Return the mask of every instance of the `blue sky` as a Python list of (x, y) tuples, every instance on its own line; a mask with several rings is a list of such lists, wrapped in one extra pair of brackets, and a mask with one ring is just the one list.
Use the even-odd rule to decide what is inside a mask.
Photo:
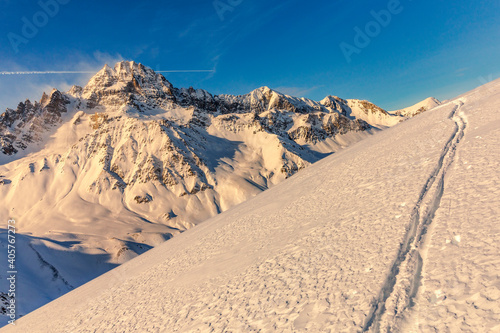
[[(169, 73), (164, 75), (176, 86), (202, 88), (214, 93), (243, 94), (264, 85), (286, 93), (319, 100), (328, 95), (369, 100), (389, 110), (402, 108), (430, 96), (448, 99), (500, 76), (500, 0), (468, 1), (410, 0), (354, 1), (273, 1), (251, 0), (144, 1), (110, 0), (104, 1), (40, 0), (50, 6), (43, 8), (38, 1), (14, 0), (0, 0), (0, 71), (97, 71), (106, 63), (111, 65), (120, 60), (134, 60), (157, 70), (215, 69), (214, 73)], [(42, 91), (56, 87), (64, 91), (74, 84), (85, 85), (91, 74), (53, 74), (49, 75), (0, 75), (0, 108), (13, 107), (26, 98), (39, 99)], [(377, 23), (373, 14), (382, 12), (390, 14), (390, 22)], [(347, 59), (340, 45), (349, 45), (357, 49)], [(356, 28), (369, 36), (356, 45)], [(35, 32), (23, 26), (37, 23)], [(58, 9), (54, 11), (53, 1), (58, 1)]]

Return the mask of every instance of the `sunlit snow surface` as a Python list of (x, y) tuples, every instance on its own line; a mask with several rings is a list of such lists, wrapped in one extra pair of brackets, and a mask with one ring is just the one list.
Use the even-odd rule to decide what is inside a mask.
[(500, 81), (496, 81), (394, 127), (379, 133), (315, 164), (258, 196), (211, 219), (84, 285), (19, 320), (16, 326), (4, 327), (4, 332), (117, 332), (302, 331), (321, 332), (391, 331), (412, 332), (499, 332), (500, 304), (500, 173), (498, 167), (500, 159)]

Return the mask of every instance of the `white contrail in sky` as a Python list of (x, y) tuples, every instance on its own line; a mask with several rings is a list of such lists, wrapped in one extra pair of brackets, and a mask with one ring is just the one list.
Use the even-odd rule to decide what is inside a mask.
[(19, 71), (11, 72), (3, 71), (5, 72), (0, 72), (0, 75), (28, 75), (49, 74), (81, 74), (94, 73), (96, 72), (78, 71)]
[[(94, 74), (98, 71), (16, 71), (12, 72), (4, 71), (0, 73), (0, 75), (34, 75), (55, 74)], [(215, 70), (167, 70), (165, 71), (155, 71), (158, 73), (186, 73), (207, 72), (215, 72)]]
[(156, 71), (154, 72), (161, 73), (180, 73), (203, 72), (215, 72), (215, 70), (169, 70), (165, 71)]

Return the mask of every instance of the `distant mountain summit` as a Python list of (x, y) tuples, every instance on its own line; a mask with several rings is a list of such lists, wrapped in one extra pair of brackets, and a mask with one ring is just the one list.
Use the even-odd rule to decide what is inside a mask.
[(67, 112), (68, 97), (55, 89), (48, 95), (44, 93), (40, 101), (32, 103), (29, 99), (24, 102), (20, 102), (16, 110), (8, 109), (0, 116), (0, 152), (6, 155), (14, 155), (20, 150), (26, 149), (31, 143), (41, 141), (43, 133), (49, 131), (52, 127), (60, 122), (62, 114)]
[(413, 117), (421, 113), (431, 109), (442, 104), (441, 103), (440, 101), (433, 97), (430, 97), (412, 106), (399, 110), (395, 111), (391, 111), (390, 113), (397, 116), (409, 117)]
[(164, 107), (168, 107), (172, 106), (173, 88), (172, 84), (165, 79), (161, 74), (157, 74), (153, 70), (135, 62), (127, 62), (123, 61), (118, 63), (112, 68), (106, 65), (93, 77), (83, 89), (76, 87), (74, 89), (77, 93), (73, 96), (87, 101), (87, 108), (93, 108), (99, 105), (114, 107), (122, 107), (126, 106), (135, 107), (140, 111), (146, 108)]
[[(319, 102), (285, 95), (267, 87), (262, 87), (244, 95), (213, 95), (202, 89), (176, 88), (160, 74), (141, 64), (123, 61), (113, 67), (105, 66), (83, 87), (74, 86), (67, 92), (54, 91), (43, 95), (39, 102), (24, 101), (16, 110), (8, 109), (0, 117), (0, 219), (16, 218), (21, 223), (19, 243), (26, 249), (18, 264), (29, 272), (34, 262), (39, 262), (41, 269), (19, 280), (21, 298), (32, 301), (19, 310), (23, 314), (151, 248), (206, 219), (228, 209), (277, 184), (318, 160), (383, 128), (394, 125), (405, 119), (405, 115), (392, 114), (369, 102), (329, 96)], [(77, 268), (74, 264), (74, 257), (80, 258)], [(37, 288), (41, 284), (52, 287)]]

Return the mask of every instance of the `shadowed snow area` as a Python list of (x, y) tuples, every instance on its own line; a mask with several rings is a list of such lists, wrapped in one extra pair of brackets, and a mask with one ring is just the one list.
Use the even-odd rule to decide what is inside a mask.
[(224, 331), (399, 332), (498, 332), (500, 328), (500, 235), (498, 221), (500, 210), (500, 174), (498, 170), (500, 127), (500, 79), (369, 138), (318, 162), (263, 193), (218, 215), (106, 273), (18, 320), (15, 326), (4, 327), (1, 332), (220, 332)]

